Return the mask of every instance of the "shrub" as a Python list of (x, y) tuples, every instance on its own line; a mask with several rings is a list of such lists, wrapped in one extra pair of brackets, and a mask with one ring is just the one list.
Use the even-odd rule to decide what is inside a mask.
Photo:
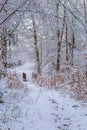
[(23, 83), (19, 77), (21, 76), (19, 75), (18, 74), (15, 70), (14, 72), (9, 72), (7, 75), (7, 87), (10, 88), (20, 89), (24, 89), (26, 92), (28, 90), (27, 86)]

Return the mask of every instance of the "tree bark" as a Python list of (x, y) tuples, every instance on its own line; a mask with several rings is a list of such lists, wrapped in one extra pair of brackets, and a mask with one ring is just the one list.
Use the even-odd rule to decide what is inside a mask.
[(58, 27), (57, 36), (58, 40), (57, 47), (57, 61), (56, 70), (59, 71), (60, 69), (60, 61), (61, 49), (62, 39), (64, 31), (65, 21), (65, 10), (64, 8), (64, 13), (63, 20), (62, 29), (60, 31), (59, 26), (59, 4), (57, 4), (57, 8), (58, 16), (57, 15)]
[(66, 23), (66, 62), (68, 63), (69, 58), (68, 53), (68, 28)]
[(33, 28), (33, 35), (35, 48), (35, 53), (37, 65), (37, 73), (40, 74), (41, 74), (41, 70), (40, 57), (39, 50), (37, 44), (38, 44), (37, 39), (36, 24), (35, 26), (35, 23), (34, 18), (32, 18)]
[(6, 76), (7, 62), (7, 41), (6, 36), (3, 35), (2, 38), (2, 43), (0, 44), (2, 44), (1, 48), (1, 52), (2, 64), (2, 72), (4, 76)]

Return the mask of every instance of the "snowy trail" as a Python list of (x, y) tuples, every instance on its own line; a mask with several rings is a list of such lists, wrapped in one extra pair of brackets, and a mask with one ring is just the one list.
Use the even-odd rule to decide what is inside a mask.
[[(45, 88), (40, 88), (31, 84), (29, 84), (30, 92), (25, 96), (23, 100), (18, 103), (18, 105), (21, 111), (21, 113), (19, 113), (19, 117), (15, 117), (15, 119), (7, 121), (2, 128), (2, 130), (8, 130), (9, 127), (10, 129), (11, 130), (87, 130), (87, 109), (86, 107), (82, 107), (78, 102), (68, 98), (60, 94), (54, 90), (48, 90)], [(12, 115), (8, 115), (10, 116)], [(13, 117), (9, 117), (11, 118)], [(15, 113), (16, 115), (16, 112)]]
[(87, 130), (87, 108), (82, 108), (80, 104), (77, 102), (73, 100), (68, 98), (69, 97), (64, 97), (59, 94), (55, 90), (51, 90), (41, 89), (37, 87), (33, 86), (33, 90), (31, 91), (30, 96), (31, 101), (29, 109), (27, 110), (26, 119), (25, 121), (21, 120), (24, 125), (24, 130), (58, 130)]
[[(6, 99), (7, 101), (7, 102), (11, 100), (11, 103), (6, 103), (0, 105), (0, 129), (3, 130), (87, 130), (87, 104), (83, 105), (79, 102), (69, 98), (68, 95), (65, 95), (53, 89), (42, 88), (37, 86), (32, 83), (28, 82), (24, 82), (28, 85), (29, 90), (27, 93), (23, 93), (22, 90), (18, 92), (19, 91), (16, 91), (19, 96), (19, 98), (18, 97), (14, 99), (15, 98), (10, 98)], [(22, 72), (24, 68), (22, 67), (21, 67), (17, 70)], [(3, 114), (5, 111), (5, 115)], [(26, 71), (27, 73), (27, 68)], [(2, 120), (3, 118), (3, 122)]]

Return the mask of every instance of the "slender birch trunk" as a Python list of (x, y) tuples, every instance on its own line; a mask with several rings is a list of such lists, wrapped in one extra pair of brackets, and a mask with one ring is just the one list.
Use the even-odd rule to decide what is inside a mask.
[(66, 24), (66, 40), (65, 38), (66, 42), (66, 62), (68, 63), (69, 58), (68, 49), (68, 31), (67, 22)]
[(6, 76), (7, 62), (7, 41), (6, 36), (3, 35), (2, 38), (2, 43), (0, 44), (2, 44), (1, 48), (1, 52), (2, 64), (2, 72), (4, 76)]
[(62, 39), (64, 31), (65, 21), (65, 8), (64, 11), (63, 22), (62, 26), (62, 30), (59, 29), (59, 4), (57, 4), (57, 9), (58, 15), (57, 19), (58, 23), (58, 27), (57, 36), (58, 40), (57, 47), (57, 61), (56, 70), (59, 71), (60, 69), (60, 59), (61, 51)]
[(87, 12), (86, 12), (87, 0), (83, 0), (84, 12), (85, 21), (87, 24)]
[(37, 44), (38, 44), (37, 37), (36, 27), (35, 23), (34, 18), (32, 18), (33, 30), (33, 35), (35, 48), (35, 52), (37, 65), (37, 73), (40, 74), (41, 72), (40, 57), (39, 50)]

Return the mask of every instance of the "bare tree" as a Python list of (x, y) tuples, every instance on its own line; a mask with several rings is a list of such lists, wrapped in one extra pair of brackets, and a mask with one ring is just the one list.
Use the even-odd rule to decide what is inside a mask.
[(63, 18), (62, 27), (60, 31), (59, 24), (60, 26), (59, 19), (59, 6), (60, 4), (58, 2), (56, 6), (58, 14), (57, 18), (58, 24), (57, 36), (58, 40), (57, 47), (57, 63), (56, 68), (58, 72), (60, 69), (60, 61), (61, 49), (62, 39), (64, 31), (65, 23), (65, 8), (64, 10), (64, 14)]
[(32, 19), (33, 29), (33, 36), (34, 40), (35, 52), (37, 65), (37, 73), (40, 74), (41, 72), (40, 58), (40, 55), (38, 47), (38, 42), (37, 38), (38, 40), (37, 34), (35, 22), (34, 17), (32, 15)]
[[(26, 8), (25, 3), (26, 5), (29, 0), (22, 1), (18, 4), (14, 2), (18, 2), (14, 0), (12, 1), (4, 0), (6, 1), (2, 1), (1, 3), (0, 14), (1, 19), (0, 20), (0, 29), (1, 45), (1, 51), (2, 67), (2, 72), (4, 75), (4, 76), (6, 75), (7, 61), (7, 47), (9, 42), (9, 48), (10, 46), (10, 38), (13, 38), (14, 33), (20, 22), (20, 19), (18, 20), (17, 18), (16, 20), (14, 16), (17, 16), (19, 15), (20, 18), (20, 16), (21, 15), (19, 14), (23, 14), (22, 12), (24, 12), (23, 7), (25, 8), (25, 6)], [(20, 13), (20, 10), (21, 8), (21, 13)], [(15, 14), (16, 12), (16, 15)]]

